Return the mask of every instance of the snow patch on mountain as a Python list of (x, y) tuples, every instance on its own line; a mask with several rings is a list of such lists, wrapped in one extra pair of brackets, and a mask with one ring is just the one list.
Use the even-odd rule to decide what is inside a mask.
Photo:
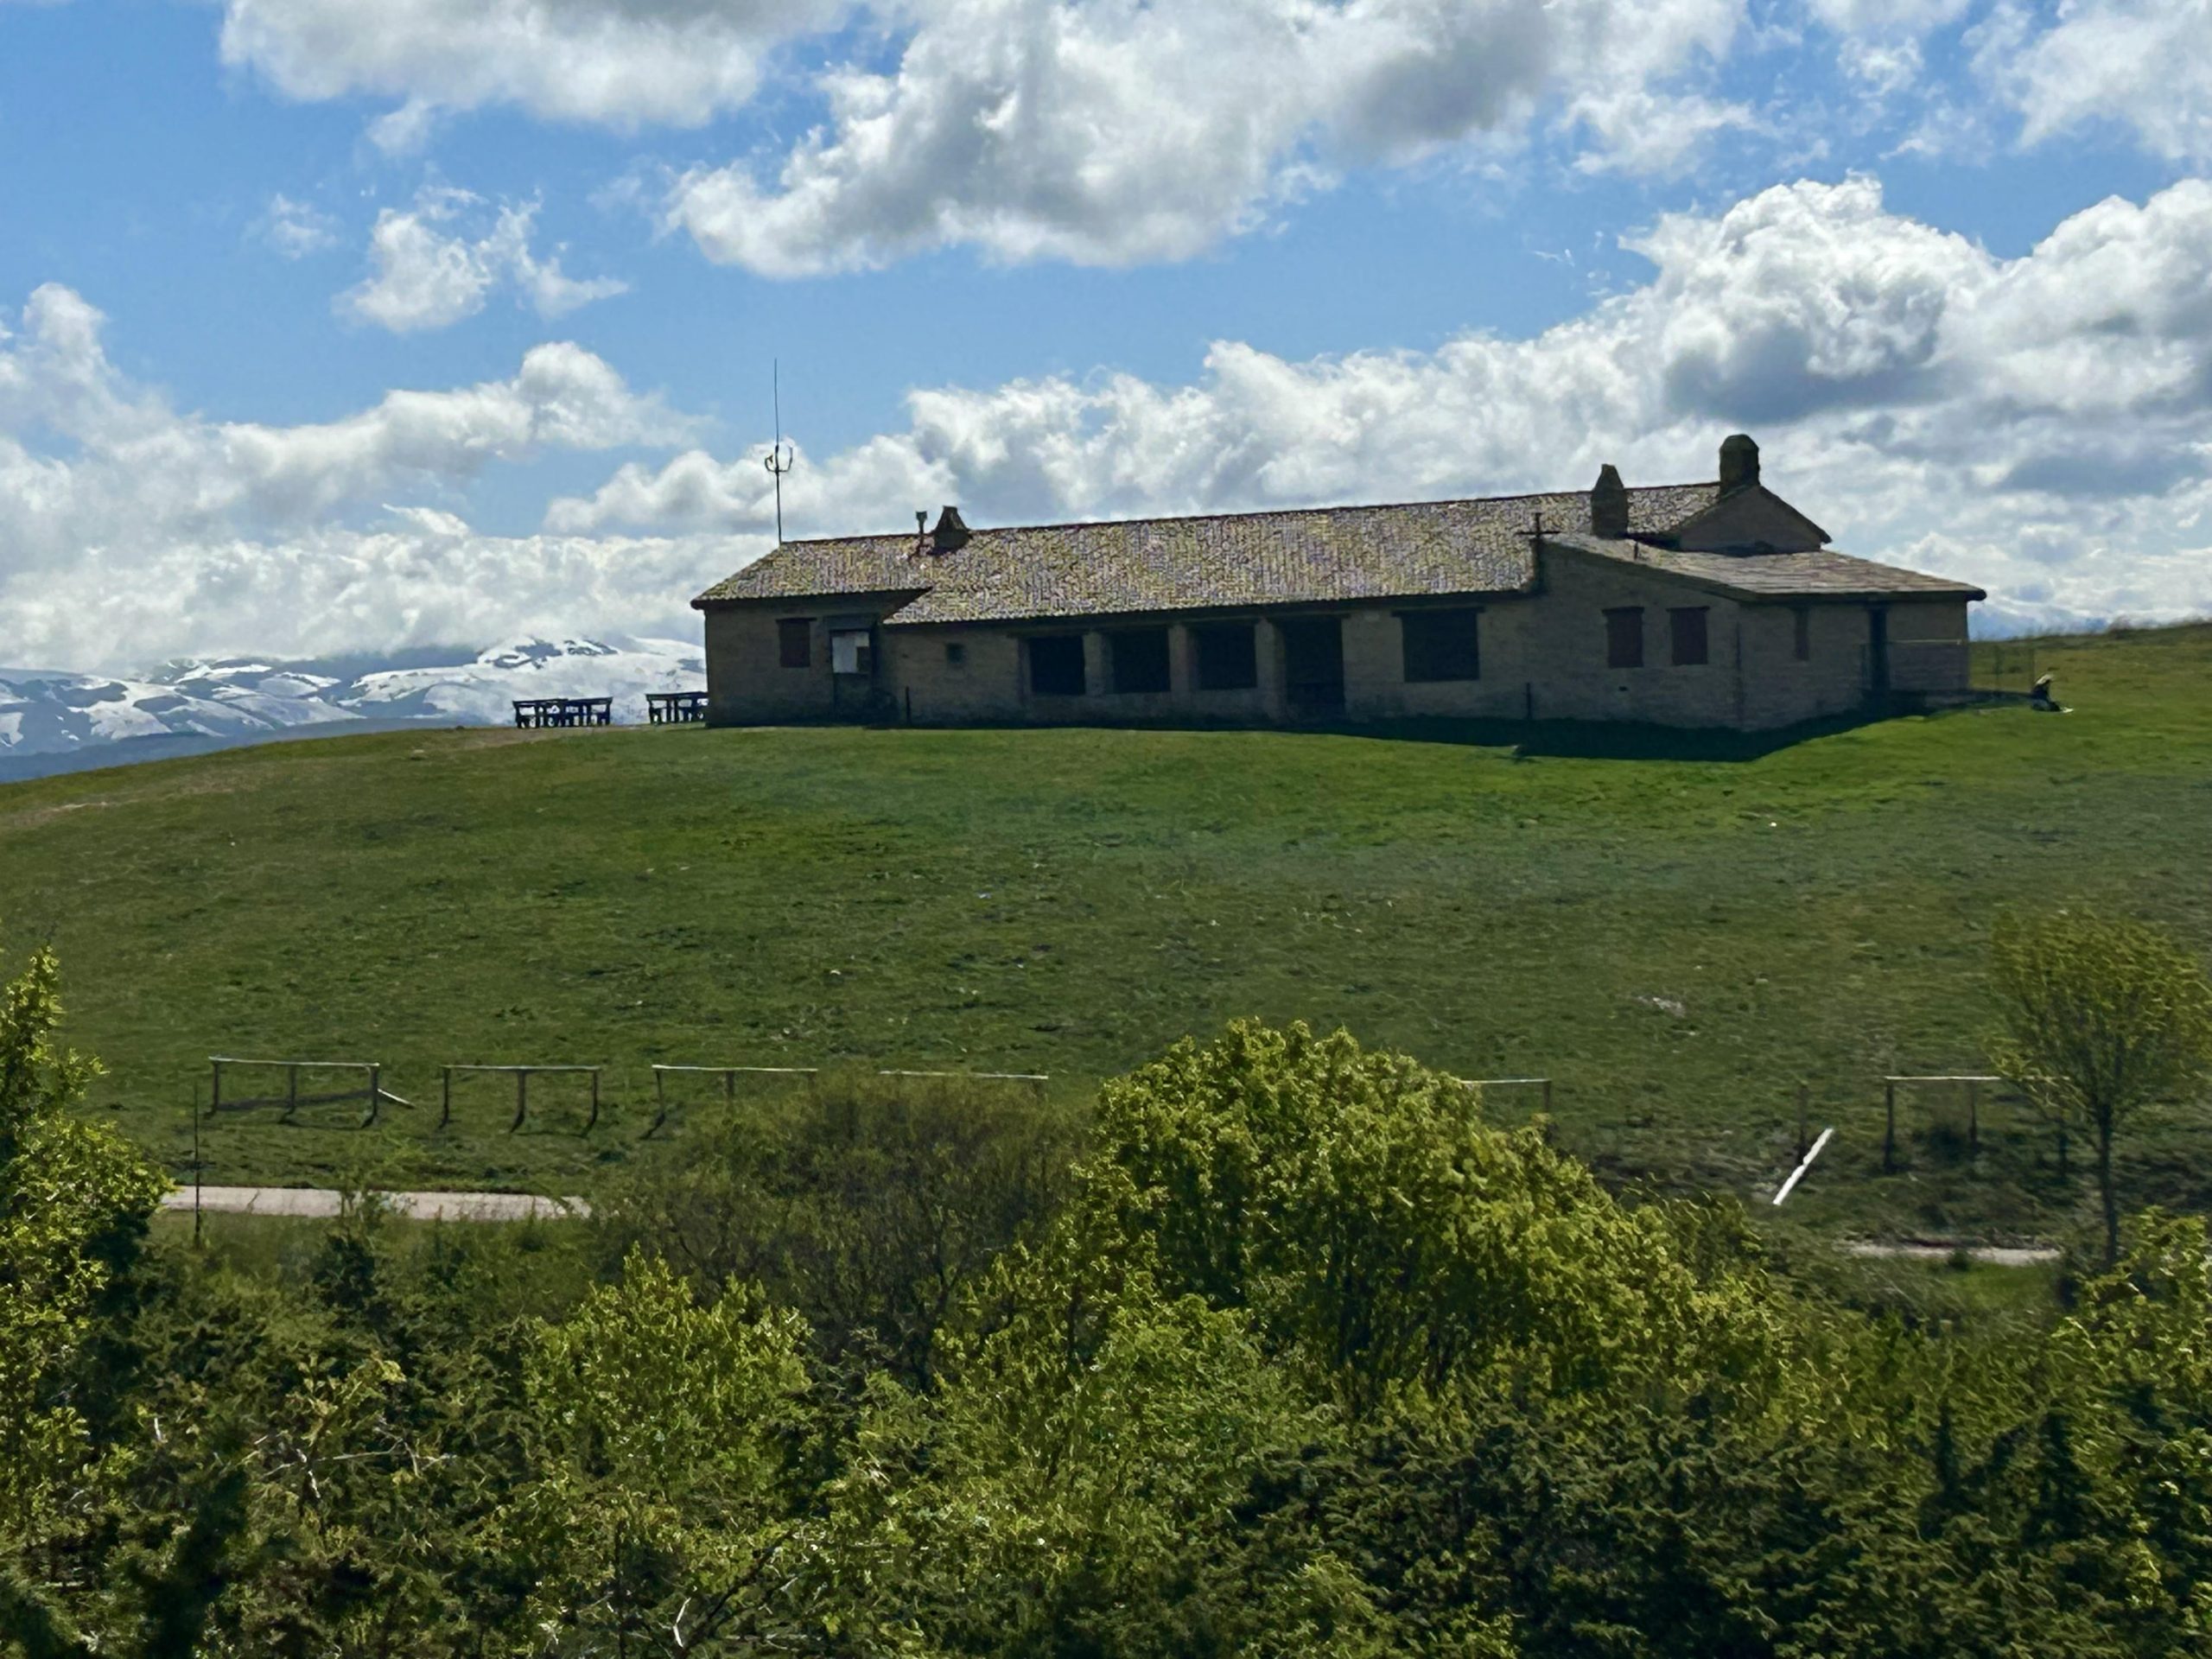
[(189, 659), (166, 663), (140, 679), (0, 669), (0, 762), (40, 756), (77, 756), (112, 745), (128, 745), (133, 757), (160, 753), (162, 746), (137, 740), (189, 739), (193, 748), (256, 741), (312, 727), (416, 721), (449, 724), (505, 723), (515, 699), (562, 696), (612, 696), (617, 721), (642, 721), (646, 691), (696, 690), (703, 683), (704, 661), (699, 645), (671, 639), (576, 638), (511, 641), (448, 662), (423, 662), (420, 652), (405, 664), (285, 663), (246, 658)]

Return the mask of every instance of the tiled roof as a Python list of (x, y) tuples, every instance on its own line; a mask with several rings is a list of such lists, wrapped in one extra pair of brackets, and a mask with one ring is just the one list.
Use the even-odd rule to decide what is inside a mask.
[(1980, 600), (1986, 594), (1969, 584), (1872, 562), (1829, 550), (1753, 554), (1681, 551), (1577, 533), (1547, 537), (1547, 542), (1690, 580), (1749, 599), (1872, 597), (1896, 594), (1943, 594)]
[[(914, 534), (789, 543), (694, 600), (702, 609), (725, 602), (906, 592), (917, 596), (886, 620), (900, 625), (1135, 613), (1522, 590), (1534, 579), (1529, 527), (1540, 512), (1548, 532), (1589, 522), (1585, 491), (1478, 499), (977, 530), (960, 550), (941, 556), (919, 552)], [(1719, 486), (1705, 484), (1630, 490), (1630, 528), (1640, 534), (1662, 535), (1713, 504)]]

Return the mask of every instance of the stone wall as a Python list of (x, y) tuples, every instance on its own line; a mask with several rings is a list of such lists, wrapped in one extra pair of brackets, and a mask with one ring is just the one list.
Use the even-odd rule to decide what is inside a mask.
[[(1566, 719), (1765, 729), (1858, 710), (1866, 700), (1871, 606), (1864, 601), (1817, 601), (1802, 606), (1808, 654), (1796, 657), (1799, 605), (1738, 601), (1604, 555), (1548, 548), (1535, 593), (1490, 600), (1478, 607), (1479, 677), (1427, 683), (1406, 681), (1402, 619), (1419, 601), (1353, 605), (1340, 611), (1347, 721), (1414, 718)], [(832, 677), (825, 625), (830, 617), (887, 614), (902, 595), (791, 606), (765, 605), (712, 611), (705, 616), (711, 721), (753, 724), (863, 717), (873, 689), (878, 712), (923, 723), (1270, 722), (1286, 719), (1281, 639), (1273, 621), (1262, 618), (1255, 632), (1259, 686), (1250, 690), (1202, 691), (1197, 688), (1191, 621), (1169, 626), (1169, 690), (1132, 694), (1113, 690), (1107, 629), (1074, 626), (879, 627), (874, 687)], [(1891, 687), (1905, 694), (1966, 689), (1966, 602), (1933, 599), (1888, 601)], [(1027, 640), (1047, 632), (1083, 635), (1086, 688), (1084, 696), (1038, 696), (1030, 690)], [(1643, 609), (1644, 661), (1640, 668), (1608, 667), (1605, 611), (1631, 606)], [(1703, 664), (1674, 664), (1670, 609), (1704, 608), (1708, 658)], [(809, 617), (814, 632), (809, 667), (780, 667), (777, 620), (790, 614)]]

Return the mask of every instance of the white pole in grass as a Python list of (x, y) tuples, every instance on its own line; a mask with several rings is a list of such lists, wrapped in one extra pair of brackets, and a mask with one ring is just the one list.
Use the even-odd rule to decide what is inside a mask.
[(1787, 1198), (1835, 1132), (1831, 1127), (1824, 1129), (1814, 1142), (1800, 1164), (1783, 1184), (1772, 1200), (1773, 1205), (1779, 1206)]

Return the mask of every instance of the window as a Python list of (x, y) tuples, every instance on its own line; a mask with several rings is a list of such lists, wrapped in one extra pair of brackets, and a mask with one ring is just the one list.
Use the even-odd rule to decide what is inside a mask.
[(1086, 690), (1084, 641), (1081, 633), (1036, 636), (1028, 641), (1032, 693), (1039, 696), (1081, 696)]
[(1802, 605), (1793, 607), (1794, 638), (1793, 642), (1793, 655), (1795, 660), (1802, 662), (1808, 660), (1810, 656), (1810, 607)]
[(1195, 627), (1192, 630), (1198, 689), (1208, 691), (1251, 690), (1258, 685), (1255, 630), (1251, 623)]
[(810, 665), (811, 621), (808, 619), (784, 619), (777, 623), (780, 666), (788, 669), (805, 669)]
[(839, 629), (832, 628), (829, 637), (833, 674), (847, 676), (871, 676), (873, 672), (872, 634), (868, 630), (854, 628)]
[(1113, 632), (1108, 634), (1112, 690), (1122, 694), (1164, 693), (1170, 690), (1168, 632), (1162, 627)]
[(1704, 665), (1708, 662), (1707, 611), (1707, 607), (1677, 607), (1669, 610), (1673, 665)]
[(1639, 668), (1644, 664), (1643, 612), (1641, 607), (1609, 608), (1604, 613), (1606, 628), (1608, 668)]
[(1405, 680), (1409, 683), (1469, 681), (1479, 678), (1478, 625), (1479, 611), (1471, 607), (1405, 613), (1402, 616)]
[(957, 668), (964, 666), (966, 660), (965, 645), (962, 642), (947, 642), (945, 645), (945, 663), (950, 667)]

